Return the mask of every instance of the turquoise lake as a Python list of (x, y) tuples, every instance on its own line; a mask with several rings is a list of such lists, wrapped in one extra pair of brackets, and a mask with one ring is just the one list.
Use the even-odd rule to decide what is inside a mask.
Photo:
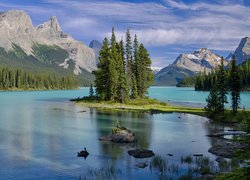
[[(144, 162), (150, 165), (151, 159), (136, 159), (128, 155), (127, 151), (136, 147), (141, 148), (147, 148), (152, 150), (158, 155), (162, 156), (168, 163), (170, 168), (179, 166), (172, 171), (167, 172), (167, 176), (175, 179), (187, 173), (189, 166), (180, 162), (182, 157), (195, 154), (202, 154), (212, 160), (217, 157), (207, 152), (209, 148), (219, 142), (206, 136), (206, 135), (217, 131), (222, 128), (229, 128), (211, 124), (207, 118), (186, 114), (175, 113), (161, 114), (138, 113), (126, 112), (110, 112), (97, 110), (81, 106), (69, 101), (69, 99), (88, 95), (89, 88), (82, 88), (78, 90), (58, 91), (5, 92), (0, 92), (0, 161), (2, 165), (0, 169), (0, 179), (96, 179), (100, 174), (104, 174), (105, 179), (152, 179), (158, 179), (160, 174), (149, 166), (143, 169), (134, 166), (139, 163)], [(175, 104), (183, 104), (193, 106), (204, 106), (205, 99), (208, 94), (207, 92), (196, 92), (191, 88), (159, 87), (152, 87), (149, 91), (149, 96), (157, 99)], [(135, 132), (137, 140), (135, 144), (127, 145), (99, 142), (98, 137), (109, 134), (112, 128), (118, 120), (126, 127)], [(246, 108), (250, 108), (250, 93), (241, 93), (242, 105)], [(85, 146), (90, 154), (86, 159), (77, 157), (77, 153), (84, 148)]]

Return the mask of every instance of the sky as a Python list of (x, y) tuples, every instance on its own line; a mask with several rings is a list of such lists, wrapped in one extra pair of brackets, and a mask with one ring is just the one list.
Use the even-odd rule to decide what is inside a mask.
[(153, 1), (149, 0), (57, 0), (0, 0), (0, 11), (6, 11), (12, 9), (20, 9), (26, 11), (30, 16), (35, 26), (47, 21), (52, 16), (56, 16), (63, 31), (88, 45), (92, 39), (102, 41), (105, 36), (109, 37), (112, 27), (115, 28), (117, 39), (124, 39), (126, 30), (129, 28), (132, 35), (137, 34), (139, 41), (142, 42), (149, 51), (152, 61), (152, 66), (157, 67), (164, 67), (172, 63), (180, 53), (190, 53), (200, 48), (208, 48), (219, 55), (225, 57), (236, 49), (240, 41), (243, 37), (250, 36), (250, 0), (157, 0)]

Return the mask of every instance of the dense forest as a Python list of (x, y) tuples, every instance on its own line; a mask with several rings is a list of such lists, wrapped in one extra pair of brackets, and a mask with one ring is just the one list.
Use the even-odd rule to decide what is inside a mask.
[(61, 76), (50, 73), (36, 73), (19, 69), (12, 68), (10, 67), (0, 66), (0, 90), (39, 90), (60, 89), (73, 89), (78, 87), (78, 81), (72, 76)]
[[(204, 74), (200, 74), (196, 77), (195, 86), (195, 90), (203, 90), (207, 91), (211, 90), (211, 89), (217, 80), (218, 76), (218, 69), (215, 70), (208, 74), (202, 73)], [(242, 90), (249, 90), (250, 84), (250, 60), (247, 60), (242, 64), (238, 66), (239, 75), (240, 79), (240, 85)], [(230, 63), (228, 67), (225, 68), (225, 76), (228, 87), (231, 82), (229, 77), (231, 76), (232, 63)]]
[[(185, 78), (178, 83), (177, 86), (178, 87), (195, 87), (195, 90), (200, 91), (210, 91), (216, 81), (218, 77), (218, 73), (219, 69), (215, 69), (210, 73), (205, 73), (205, 72), (198, 74), (198, 76), (193, 77), (189, 77)], [(240, 79), (241, 90), (250, 90), (250, 60), (247, 60), (242, 64), (238, 66), (238, 68)], [(226, 76), (226, 80), (229, 87), (230, 81), (230, 74), (232, 67), (232, 63), (228, 65), (230, 66), (225, 67)]]
[[(69, 59), (69, 55), (67, 51), (55, 45), (51, 46), (39, 44), (34, 44), (32, 47), (32, 54), (28, 54), (18, 45), (13, 43), (11, 50), (7, 51), (3, 48), (0, 47), (0, 66), (13, 67), (11, 68), (20, 69), (37, 74), (37, 73), (41, 74), (45, 72), (59, 76), (74, 76), (75, 63), (70, 59)], [(81, 86), (88, 86), (94, 82), (94, 75), (81, 68), (79, 69), (83, 72), (76, 77)], [(68, 68), (66, 69), (58, 65), (62, 63), (68, 58)]]
[(196, 80), (196, 76), (190, 76), (192, 77), (187, 77), (181, 80), (176, 86), (179, 87), (194, 87), (195, 85)]
[(147, 51), (143, 44), (139, 44), (136, 34), (133, 41), (133, 44), (129, 30), (127, 30), (126, 36), (126, 40), (125, 47), (122, 40), (117, 42), (114, 30), (113, 28), (110, 42), (106, 37), (103, 41), (103, 46), (100, 52), (99, 58), (98, 69), (94, 73), (96, 78), (95, 82), (96, 90), (96, 96), (102, 100), (109, 101), (125, 102), (129, 99), (144, 98), (147, 90), (153, 82), (153, 73), (150, 67), (151, 65), (151, 60)]

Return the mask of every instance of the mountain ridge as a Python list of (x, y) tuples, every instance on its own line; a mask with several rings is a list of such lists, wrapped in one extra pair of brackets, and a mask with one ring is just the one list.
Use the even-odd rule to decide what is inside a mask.
[[(182, 79), (189, 76), (195, 76), (197, 73), (202, 72), (209, 72), (213, 69), (218, 67), (220, 63), (221, 59), (221, 57), (210, 50), (206, 48), (201, 48), (188, 54), (184, 53), (179, 55), (173, 63), (168, 66), (167, 66), (157, 73), (155, 77), (155, 85), (170, 85), (174, 86), (175, 85)], [(226, 66), (229, 62), (225, 60), (225, 64)]]
[(65, 50), (68, 54), (68, 58), (61, 60), (61, 64), (57, 64), (66, 70), (69, 65), (69, 59), (73, 61), (74, 65), (73, 74), (77, 75), (81, 74), (83, 69), (90, 72), (96, 68), (95, 57), (94, 51), (90, 48), (81, 42), (76, 40), (69, 35), (63, 32), (60, 26), (56, 17), (52, 16), (48, 21), (41, 24), (37, 26), (33, 26), (32, 21), (29, 15), (25, 11), (21, 10), (12, 10), (0, 13), (0, 36), (3, 37), (0, 41), (0, 47), (2, 47), (7, 51), (13, 50), (13, 44), (20, 46), (27, 55), (32, 55), (37, 56), (34, 53), (33, 48), (36, 44), (40, 44), (49, 46), (53, 46), (55, 45)]

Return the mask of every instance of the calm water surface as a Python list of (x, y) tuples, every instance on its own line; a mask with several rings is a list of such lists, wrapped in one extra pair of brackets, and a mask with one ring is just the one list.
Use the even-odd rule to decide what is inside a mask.
[[(123, 145), (99, 142), (98, 138), (111, 132), (112, 127), (116, 124), (117, 120), (124, 126), (135, 132), (137, 138), (137, 142), (134, 146), (141, 148), (148, 148), (165, 158), (172, 163), (178, 164), (182, 156), (192, 155), (196, 153), (203, 154), (212, 159), (217, 158), (207, 151), (215, 142), (210, 138), (205, 135), (217, 130), (217, 128), (210, 124), (206, 118), (192, 115), (175, 113), (167, 114), (156, 114), (120, 112), (105, 112), (80, 106), (68, 101), (69, 99), (88, 94), (88, 88), (83, 88), (79, 90), (67, 91), (47, 91), (25, 92), (0, 92), (0, 161), (2, 165), (0, 169), (0, 175), (1, 179), (77, 179), (87, 177), (89, 178), (98, 176), (100, 169), (111, 167), (115, 167), (117, 179), (158, 179), (159, 173), (150, 170), (149, 166), (144, 169), (140, 169), (135, 166), (138, 162), (143, 162), (150, 163), (150, 159), (135, 159), (127, 154), (127, 150), (132, 149), (132, 145)], [(163, 100), (177, 102), (185, 102), (189, 100), (187, 96), (192, 97), (192, 102), (199, 103), (203, 102), (201, 93), (195, 93), (189, 88), (175, 89), (177, 88), (160, 88), (151, 88), (149, 96)], [(85, 146), (90, 153), (86, 160), (76, 157), (77, 152), (83, 149)], [(177, 173), (171, 173), (175, 179), (187, 171), (187, 167), (182, 165)], [(170, 157), (166, 154), (174, 154)]]

